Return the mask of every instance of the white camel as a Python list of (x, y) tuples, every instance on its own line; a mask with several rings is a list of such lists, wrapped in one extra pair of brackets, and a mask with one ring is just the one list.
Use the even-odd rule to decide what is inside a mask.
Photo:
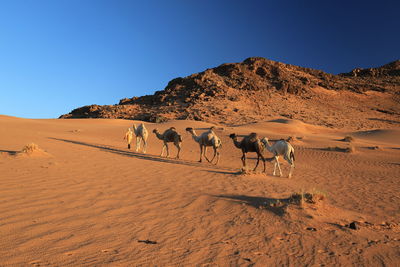
[(134, 132), (136, 136), (136, 152), (140, 150), (142, 140), (143, 142), (143, 153), (146, 153), (147, 145), (148, 132), (143, 122), (137, 128), (135, 124), (133, 124), (133, 126)]
[[(219, 161), (220, 155), (219, 150), (222, 146), (222, 143), (219, 137), (215, 134), (214, 129), (215, 131), (215, 127), (212, 127), (208, 130), (200, 135), (197, 135), (194, 129), (190, 127), (186, 128), (186, 130), (190, 133), (191, 133), (193, 140), (199, 144), (200, 148), (200, 158), (199, 162), (202, 162), (202, 157), (204, 153), (204, 156), (208, 162), (212, 163), (215, 158), (216, 158), (215, 166), (216, 165), (217, 165)], [(212, 146), (214, 150), (214, 154), (213, 159), (209, 160), (206, 155), (208, 146)]]
[(281, 177), (282, 177), (282, 173), (279, 162), (279, 156), (283, 156), (284, 159), (288, 162), (290, 166), (290, 170), (288, 176), (289, 179), (292, 175), (293, 168), (295, 167), (294, 164), (295, 159), (293, 146), (288, 142), (284, 140), (280, 140), (276, 142), (271, 146), (269, 142), (268, 138), (264, 137), (261, 141), (264, 145), (267, 150), (274, 154), (275, 160), (273, 175), (275, 175), (276, 171), (276, 167), (278, 166), (279, 172)]

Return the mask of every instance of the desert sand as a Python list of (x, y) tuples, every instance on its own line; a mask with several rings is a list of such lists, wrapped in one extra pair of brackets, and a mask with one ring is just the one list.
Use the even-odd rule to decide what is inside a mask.
[[(217, 167), (206, 162), (198, 163), (199, 148), (184, 128), (193, 127), (199, 133), (213, 124), (196, 121), (171, 121), (159, 124), (145, 123), (150, 135), (147, 154), (137, 153), (133, 149), (129, 150), (123, 139), (126, 129), (139, 121), (111, 119), (24, 119), (0, 115), (0, 266), (400, 266), (400, 128), (360, 131), (343, 128), (339, 130), (305, 123), (280, 117), (262, 122), (232, 127), (217, 125), (217, 133), (223, 144), (220, 163)], [(286, 178), (288, 164), (282, 160), (284, 177), (272, 176), (273, 163), (267, 162), (267, 173), (241, 173), (241, 153), (227, 136), (232, 133), (243, 135), (254, 132), (273, 140), (292, 136), (296, 159), (292, 178)], [(159, 157), (162, 144), (151, 131), (156, 127), (161, 131), (173, 126), (183, 135), (181, 160)], [(320, 193), (325, 197), (316, 203), (290, 204), (288, 199), (292, 194), (303, 192)], [(22, 152), (23, 147), (32, 142), (39, 147), (31, 152)], [(255, 153), (248, 153), (250, 168), (255, 165)], [(176, 156), (176, 148), (171, 144), (171, 157)], [(355, 140), (348, 142), (341, 139), (350, 135)], [(357, 229), (349, 227), (353, 222)]]

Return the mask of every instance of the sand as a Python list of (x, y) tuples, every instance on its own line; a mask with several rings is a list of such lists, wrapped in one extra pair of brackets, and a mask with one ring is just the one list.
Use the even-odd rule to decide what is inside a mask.
[[(0, 266), (398, 266), (400, 262), (400, 193), (400, 129), (373, 129), (361, 132), (328, 128), (280, 118), (263, 122), (235, 127), (216, 125), (218, 134), (223, 142), (220, 165), (214, 166), (208, 163), (198, 163), (199, 147), (183, 129), (193, 127), (199, 133), (212, 124), (192, 121), (172, 121), (162, 124), (145, 123), (150, 133), (147, 155), (129, 150), (123, 138), (126, 130), (135, 121), (103, 119), (37, 120), (0, 116)], [(272, 176), (273, 163), (267, 163), (267, 174), (257, 173), (241, 174), (241, 152), (235, 148), (228, 136), (232, 133), (243, 135), (254, 131), (273, 140), (292, 136), (296, 155), (296, 166), (292, 178)], [(155, 127), (162, 131), (173, 126), (184, 136), (180, 160), (159, 157), (163, 143), (151, 132)], [(315, 204), (288, 204), (288, 198), (295, 192), (323, 192), (325, 199)], [(39, 149), (30, 153), (20, 152), (29, 143), (35, 143)], [(250, 165), (255, 165), (255, 153), (248, 153)], [(347, 135), (355, 137), (352, 142), (341, 141)], [(282, 161), (284, 175), (288, 174), (288, 164)], [(171, 157), (176, 156), (176, 148), (171, 145)], [(350, 229), (349, 224), (355, 221), (358, 229)], [(351, 146), (353, 152), (343, 152)]]

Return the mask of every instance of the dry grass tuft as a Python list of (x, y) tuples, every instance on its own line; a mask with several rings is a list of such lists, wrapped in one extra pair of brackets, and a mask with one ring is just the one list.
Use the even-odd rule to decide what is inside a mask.
[(316, 204), (321, 202), (325, 200), (327, 195), (326, 193), (321, 191), (315, 190), (314, 190), (310, 192), (301, 192), (292, 194), (289, 198), (289, 202), (292, 203), (302, 206), (305, 204)]
[(41, 151), (41, 150), (37, 144), (33, 143), (28, 143), (30, 144), (27, 144), (23, 147), (21, 152), (24, 153), (28, 153), (28, 154), (32, 153), (36, 151)]

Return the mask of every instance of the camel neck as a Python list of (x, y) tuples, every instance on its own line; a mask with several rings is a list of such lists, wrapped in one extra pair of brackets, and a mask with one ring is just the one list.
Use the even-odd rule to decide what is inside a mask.
[(237, 139), (236, 137), (232, 139), (234, 144), (237, 148), (241, 148), (241, 144)]
[(264, 139), (264, 142), (263, 142), (266, 148), (270, 151), (271, 151), (271, 146), (268, 140)]
[(191, 130), (192, 139), (193, 137), (194, 141), (198, 142), (200, 138), (196, 133), (194, 130), (192, 132)]
[(163, 140), (163, 135), (158, 132), (155, 132), (156, 137), (161, 140)]

